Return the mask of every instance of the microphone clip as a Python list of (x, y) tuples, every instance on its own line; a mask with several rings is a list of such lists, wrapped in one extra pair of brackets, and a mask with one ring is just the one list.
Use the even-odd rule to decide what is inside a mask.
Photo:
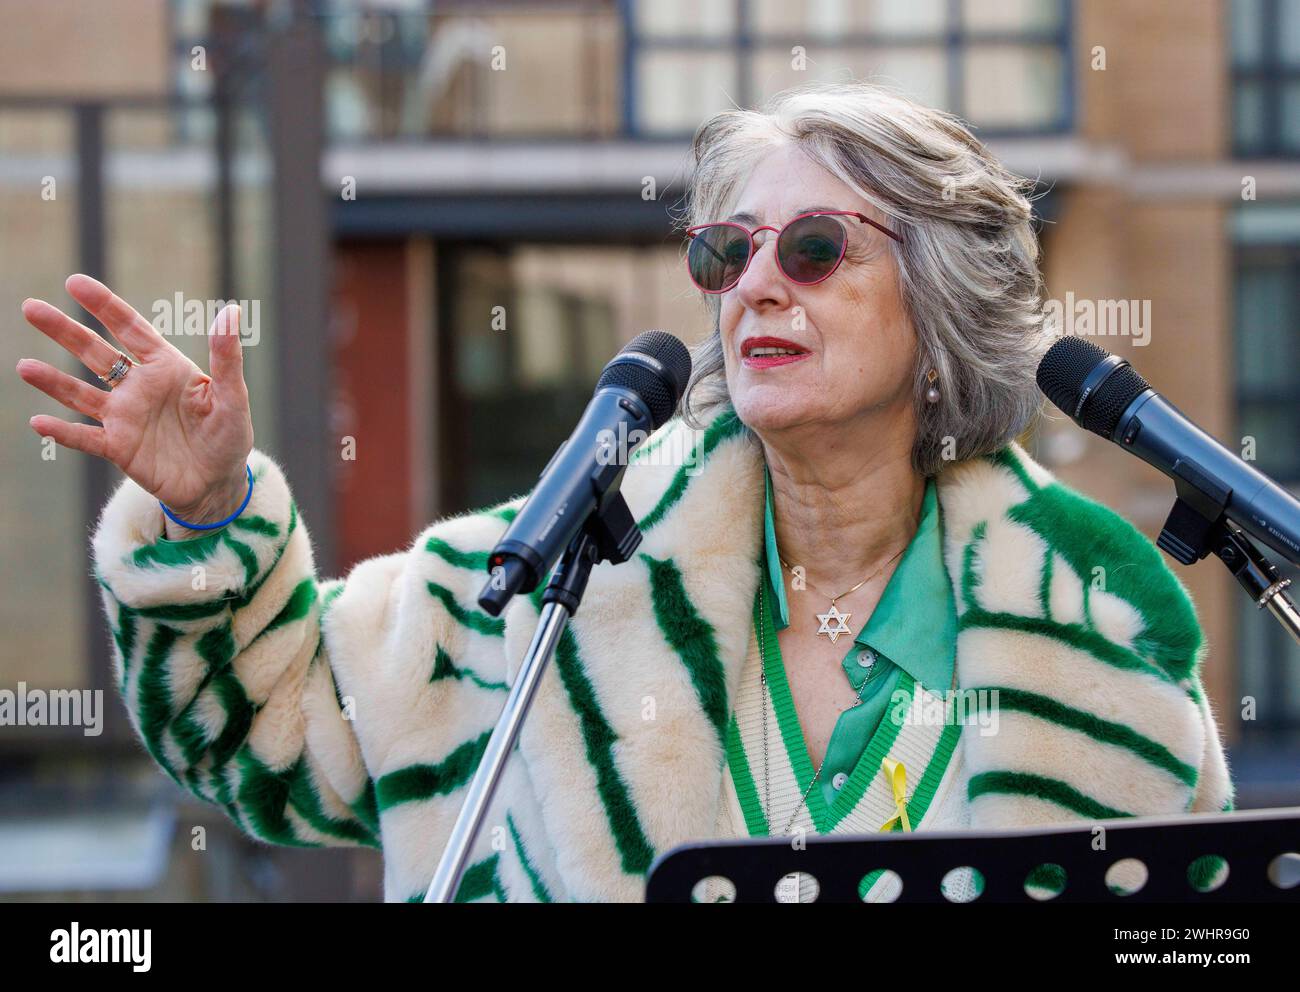
[(1260, 609), (1267, 609), (1300, 645), (1300, 612), (1285, 591), (1290, 583), (1240, 528), (1227, 517), (1226, 512), (1232, 490), (1207, 472), (1193, 460), (1179, 458), (1173, 468), (1177, 497), (1157, 541), (1158, 546), (1182, 564), (1191, 565), (1214, 552)]
[[(566, 607), (570, 615), (574, 614), (582, 597), (591, 568), (602, 561), (619, 564), (629, 560), (641, 543), (642, 537), (638, 524), (618, 485), (607, 490), (597, 508), (588, 516), (555, 565), (542, 597), (541, 603), (559, 602)], [(538, 579), (542, 566), (530, 573), (519, 552), (528, 550), (505, 542), (498, 546), (489, 562), (491, 577), (480, 592), (478, 603), (490, 615), (499, 616), (511, 598), (519, 592), (530, 591), (547, 578)]]
[(641, 543), (643, 535), (621, 491), (615, 490), (607, 495), (600, 508), (590, 516), (558, 562), (542, 596), (542, 603), (558, 603), (564, 606), (570, 616), (576, 614), (592, 568), (601, 561), (619, 565), (629, 560)]
[(1216, 527), (1223, 519), (1232, 491), (1206, 472), (1196, 462), (1179, 457), (1172, 468), (1177, 498), (1158, 537), (1157, 545), (1183, 565), (1190, 565), (1204, 558), (1212, 549)]

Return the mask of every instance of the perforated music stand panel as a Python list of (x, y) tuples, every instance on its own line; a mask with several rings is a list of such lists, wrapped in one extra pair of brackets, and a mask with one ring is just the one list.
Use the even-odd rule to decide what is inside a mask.
[[(1065, 883), (1052, 902), (1300, 902), (1300, 886), (1295, 884), (1300, 855), (1300, 807), (1265, 811), (1082, 822), (1058, 828), (987, 832), (959, 831), (806, 837), (804, 850), (796, 850), (789, 839), (756, 839), (686, 844), (663, 854), (651, 867), (647, 882), (647, 902), (690, 902), (697, 881), (716, 875), (731, 880), (737, 902), (775, 902), (777, 882), (790, 872), (808, 873), (818, 881), (817, 902), (860, 902), (859, 883), (874, 869), (890, 869), (903, 879), (899, 902), (946, 902), (940, 883), (953, 868), (972, 867), (982, 873), (984, 885), (977, 902), (1032, 902), (1024, 883), (1036, 866), (1052, 864), (1064, 869)], [(1105, 877), (1112, 865), (1124, 859), (1139, 859), (1147, 869), (1146, 883), (1134, 893), (1119, 896), (1108, 888)], [(1187, 872), (1192, 863), (1209, 854), (1227, 861), (1228, 875), (1216, 889), (1202, 892), (1193, 887)]]

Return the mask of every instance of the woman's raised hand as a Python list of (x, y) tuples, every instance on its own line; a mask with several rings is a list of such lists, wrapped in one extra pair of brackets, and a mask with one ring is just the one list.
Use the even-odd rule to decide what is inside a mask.
[[(106, 327), (134, 363), (124, 376), (110, 388), (99, 389), (40, 360), (25, 358), (16, 363), (20, 378), (73, 410), (97, 421), (99, 425), (73, 423), (48, 415), (33, 416), (29, 423), (39, 435), (52, 437), (58, 444), (107, 459), (186, 522), (209, 523), (226, 518), (240, 506), (248, 487), (245, 464), (254, 441), (248, 395), (243, 378), (238, 306), (230, 304), (217, 315), (209, 332), (210, 375), (164, 338), (143, 316), (96, 279), (77, 274), (66, 280), (67, 292)], [(21, 306), (26, 320), (100, 376), (106, 376), (119, 356), (112, 345), (44, 300), (28, 299)]]

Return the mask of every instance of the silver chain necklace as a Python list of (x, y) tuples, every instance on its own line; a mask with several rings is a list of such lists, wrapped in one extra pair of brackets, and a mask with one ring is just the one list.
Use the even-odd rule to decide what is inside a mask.
[[(764, 811), (770, 834), (771, 822), (771, 793), (767, 723), (767, 712), (769, 701), (774, 706), (766, 678), (766, 655), (764, 646), (766, 630), (765, 603), (765, 591), (760, 584), (759, 595), (759, 627), (757, 639), (760, 656), (761, 716), (764, 776)], [(786, 836), (820, 777), (826, 758), (825, 754), (789, 820), (779, 834)], [(863, 692), (872, 672), (868, 672), (858, 689), (853, 706), (860, 705)]]

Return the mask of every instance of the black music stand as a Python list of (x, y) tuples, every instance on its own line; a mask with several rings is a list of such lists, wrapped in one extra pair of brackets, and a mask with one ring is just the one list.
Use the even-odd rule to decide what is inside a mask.
[[(804, 849), (796, 850), (789, 839), (754, 839), (681, 845), (656, 859), (647, 878), (647, 903), (690, 902), (697, 882), (714, 875), (731, 880), (737, 902), (775, 902), (777, 881), (793, 871), (811, 874), (818, 882), (818, 902), (860, 902), (859, 883), (870, 871), (887, 868), (903, 880), (898, 902), (929, 903), (948, 901), (940, 882), (954, 868), (973, 867), (982, 874), (984, 886), (975, 902), (1028, 903), (1035, 900), (1025, 888), (1025, 880), (1039, 865), (1055, 865), (1064, 870), (1065, 886), (1051, 902), (1300, 903), (1300, 807), (1272, 810), (1172, 817), (1086, 821), (1059, 827), (992, 832), (955, 831), (864, 835), (807, 835)], [(1143, 887), (1128, 895), (1114, 894), (1106, 884), (1106, 873), (1118, 860), (1137, 859), (1145, 865), (1148, 877)], [(1213, 891), (1199, 892), (1188, 879), (1188, 866), (1204, 855), (1217, 855), (1227, 861), (1228, 877)], [(1099, 830), (1104, 832), (1104, 850), (1097, 850)]]

